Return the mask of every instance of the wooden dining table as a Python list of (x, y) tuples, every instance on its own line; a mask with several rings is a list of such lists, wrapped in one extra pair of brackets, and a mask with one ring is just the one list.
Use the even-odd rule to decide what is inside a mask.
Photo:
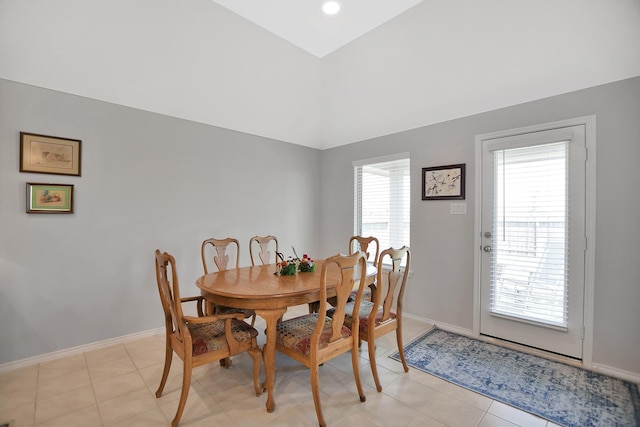
[[(277, 268), (275, 264), (253, 266), (210, 273), (197, 279), (196, 284), (202, 295), (209, 303), (244, 309), (251, 309), (266, 321), (266, 340), (263, 349), (266, 377), (263, 387), (267, 392), (266, 410), (272, 413), (276, 407), (273, 389), (275, 378), (276, 338), (276, 324), (283, 316), (289, 307), (317, 302), (320, 298), (320, 280), (324, 260), (315, 260), (316, 270), (312, 272), (302, 272), (289, 276), (282, 276), (275, 274)], [(330, 265), (327, 272), (327, 294), (329, 298), (335, 296), (335, 286), (341, 275), (336, 265)], [(366, 285), (370, 285), (374, 282), (377, 269), (372, 265), (368, 264), (366, 273), (367, 281)], [(357, 289), (357, 282), (353, 287)]]

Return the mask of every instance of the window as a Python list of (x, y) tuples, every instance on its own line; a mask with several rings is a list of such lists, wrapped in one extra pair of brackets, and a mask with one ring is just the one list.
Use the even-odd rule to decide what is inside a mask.
[(560, 142), (494, 151), (495, 178), (494, 212), (492, 266), (496, 283), (491, 292), (492, 313), (499, 314), (566, 328), (568, 321), (568, 248), (569, 222), (568, 167), (569, 141)]
[(404, 245), (410, 246), (410, 163), (409, 152), (397, 155), (354, 162), (354, 234), (366, 237), (373, 236), (378, 237), (381, 251), (390, 247), (398, 248)]

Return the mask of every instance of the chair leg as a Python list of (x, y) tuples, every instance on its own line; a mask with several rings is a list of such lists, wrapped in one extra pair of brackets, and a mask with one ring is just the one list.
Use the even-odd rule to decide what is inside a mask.
[(311, 365), (310, 368), (310, 374), (311, 386), (314, 402), (315, 407), (318, 421), (320, 427), (327, 427), (323, 417), (320, 400), (319, 389), (319, 369), (318, 365)]
[(403, 346), (401, 322), (399, 321), (397, 325), (396, 332), (396, 336), (398, 348), (398, 350), (401, 360), (405, 374), (409, 370), (405, 359), (404, 349)]
[(263, 386), (259, 384), (259, 376), (260, 368), (262, 360), (262, 352), (259, 347), (256, 346), (248, 351), (253, 360), (253, 375), (254, 387), (256, 394), (256, 396), (260, 396), (264, 390)]
[(183, 378), (181, 394), (176, 414), (172, 422), (172, 427), (177, 427), (178, 425), (184, 410), (190, 387), (192, 368), (191, 360), (184, 360)]
[(167, 344), (165, 355), (165, 360), (163, 372), (160, 384), (156, 392), (156, 397), (158, 398), (161, 396), (167, 380), (168, 379), (168, 375), (172, 361), (173, 354), (173, 350), (171, 349), (169, 344)]
[(359, 397), (361, 402), (366, 402), (366, 397), (363, 390), (360, 378), (359, 371), (359, 356), (358, 352), (356, 348), (352, 348), (351, 350), (352, 362), (352, 366), (357, 389)]
[(381, 392), (382, 388), (380, 382), (377, 369), (377, 364), (375, 356), (375, 341), (373, 337), (369, 337), (367, 342), (368, 346), (369, 362), (376, 386), (377, 392)]

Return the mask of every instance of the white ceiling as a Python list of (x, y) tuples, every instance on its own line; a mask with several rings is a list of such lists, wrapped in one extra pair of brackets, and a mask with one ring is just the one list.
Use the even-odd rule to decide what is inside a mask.
[(316, 56), (321, 58), (327, 55), (423, 1), (424, 0), (340, 0), (341, 10), (338, 14), (330, 16), (323, 13), (321, 7), (325, 0), (212, 0), (248, 20)]

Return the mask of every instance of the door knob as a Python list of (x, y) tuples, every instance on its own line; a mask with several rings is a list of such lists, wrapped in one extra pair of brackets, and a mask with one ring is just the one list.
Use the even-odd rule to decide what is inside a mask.
[(487, 245), (483, 246), (483, 251), (487, 252), (488, 253), (492, 251), (492, 247), (490, 245)]

